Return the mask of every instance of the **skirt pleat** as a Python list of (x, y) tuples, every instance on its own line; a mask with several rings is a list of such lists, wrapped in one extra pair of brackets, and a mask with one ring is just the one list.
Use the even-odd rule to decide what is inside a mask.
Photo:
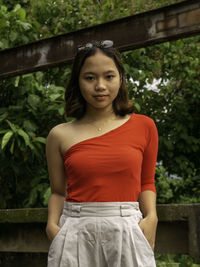
[(69, 222), (68, 229), (64, 242), (62, 258), (59, 267), (66, 267), (79, 266), (78, 259), (78, 249), (79, 231), (79, 226), (80, 226), (76, 218), (69, 218)]

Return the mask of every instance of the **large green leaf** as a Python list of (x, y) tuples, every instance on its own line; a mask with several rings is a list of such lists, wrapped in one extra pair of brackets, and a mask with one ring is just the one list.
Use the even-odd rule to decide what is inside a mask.
[(0, 117), (0, 121), (2, 121), (8, 116), (8, 112), (5, 112), (1, 114)]
[(52, 101), (54, 101), (60, 97), (61, 97), (61, 94), (54, 94), (50, 95), (51, 102)]
[(26, 13), (25, 9), (21, 8), (17, 11), (17, 15), (18, 14), (20, 20), (24, 21), (26, 17)]
[(48, 187), (44, 194), (44, 198), (43, 203), (46, 207), (48, 205), (48, 201), (51, 193), (51, 191), (50, 187)]
[(13, 138), (12, 143), (10, 147), (10, 153), (13, 154), (14, 150), (14, 148), (15, 140)]
[(24, 120), (23, 125), (23, 127), (26, 131), (35, 132), (38, 127), (33, 121), (28, 120)]
[(59, 113), (62, 117), (65, 113), (64, 105), (63, 107), (61, 106), (58, 110)]
[(32, 27), (33, 26), (29, 23), (24, 22), (20, 21), (17, 21), (19, 25), (21, 25), (24, 29), (26, 31), (31, 29)]
[(14, 31), (11, 31), (9, 35), (10, 39), (12, 42), (15, 41), (18, 37), (18, 33)]
[(38, 105), (40, 104), (40, 100), (39, 96), (31, 94), (28, 96), (28, 102), (33, 109), (37, 109)]
[(0, 130), (0, 134), (4, 134), (8, 132), (8, 130), (6, 129), (4, 130)]
[(2, 139), (2, 143), (1, 146), (2, 150), (3, 150), (9, 141), (13, 134), (13, 132), (12, 131), (8, 131), (3, 137)]
[(35, 142), (39, 142), (45, 144), (46, 144), (46, 138), (40, 137), (35, 137), (33, 141)]
[(17, 131), (17, 125), (16, 127), (13, 123), (8, 120), (6, 120), (6, 121), (14, 133), (15, 132)]
[(20, 136), (22, 136), (25, 142), (25, 143), (27, 147), (30, 143), (30, 139), (28, 135), (24, 130), (20, 129), (17, 130), (19, 131), (17, 131)]
[(13, 12), (16, 12), (20, 10), (21, 9), (21, 5), (20, 4), (16, 4), (16, 5), (13, 10)]

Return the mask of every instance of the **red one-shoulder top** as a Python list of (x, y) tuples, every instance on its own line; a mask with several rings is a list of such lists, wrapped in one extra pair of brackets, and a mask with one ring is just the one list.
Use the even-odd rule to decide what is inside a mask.
[(149, 190), (156, 192), (154, 180), (158, 146), (158, 136), (156, 127), (154, 121), (150, 118), (146, 116), (133, 113), (127, 122), (120, 126), (100, 136), (88, 139), (80, 142), (74, 145), (67, 150), (63, 157), (65, 170), (67, 179), (67, 192), (66, 201), (73, 202), (117, 202), (138, 201), (139, 196), (142, 191)]

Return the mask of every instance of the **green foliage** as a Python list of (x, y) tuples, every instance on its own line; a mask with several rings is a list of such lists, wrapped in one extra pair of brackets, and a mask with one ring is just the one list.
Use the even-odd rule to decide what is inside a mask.
[(0, 5), (0, 37), (1, 35), (0, 44), (0, 49), (4, 49), (12, 47), (21, 44), (25, 44), (31, 41), (37, 40), (38, 39), (38, 35), (36, 34), (32, 24), (28, 22), (27, 17), (27, 13), (25, 9), (19, 4), (13, 5), (13, 9), (9, 11), (7, 5)]
[[(199, 69), (200, 37), (196, 37), (140, 49), (123, 53), (124, 65), (126, 71), (130, 98), (135, 102), (136, 112), (140, 112), (154, 118), (158, 128), (160, 140), (158, 160), (163, 162), (163, 166), (158, 166), (156, 172), (156, 181), (159, 203), (199, 202), (199, 181), (200, 173), (198, 156), (200, 152), (200, 118), (199, 113), (200, 91)], [(64, 114), (64, 88), (70, 72), (70, 68), (65, 66), (50, 69), (43, 72), (38, 72), (6, 79), (0, 81), (0, 167), (0, 186), (1, 190), (0, 201), (0, 208), (37, 207), (47, 205), (50, 192), (45, 155), (45, 145), (46, 137), (50, 129), (59, 123), (66, 121)], [(181, 1), (169, 0), (152, 1), (140, 0), (123, 1), (115, 0), (53, 0), (21, 0), (17, 1), (11, 0), (0, 0), (0, 49), (5, 49), (37, 40), (72, 31), (170, 4)], [(155, 78), (160, 79), (157, 91), (147, 89), (147, 83), (152, 84)], [(169, 174), (176, 174), (184, 179), (173, 180)]]
[[(64, 89), (63, 84), (69, 73), (69, 68), (62, 68), (59, 73), (63, 72), (63, 80), (60, 80), (60, 85), (50, 84), (46, 80), (49, 74), (49, 70), (45, 73), (39, 72), (32, 74), (28, 74), (13, 78), (6, 81), (0, 81), (0, 85), (3, 91), (1, 97), (2, 102), (6, 106), (0, 108), (0, 120), (1, 124), (0, 139), (0, 155), (1, 153), (0, 163), (2, 167), (0, 171), (0, 185), (3, 189), (0, 198), (1, 207), (17, 207), (20, 205), (27, 207), (31, 207), (37, 204), (37, 206), (43, 206), (44, 194), (49, 186), (48, 179), (46, 162), (44, 150), (47, 135), (49, 130), (58, 123), (64, 121), (64, 100), (63, 102)], [(18, 199), (13, 203), (11, 200)]]
[(3, 37), (0, 42), (0, 49), (10, 48), (20, 44), (25, 44), (31, 41), (37, 40), (72, 31), (87, 27), (104, 22), (121, 18), (126, 16), (136, 14), (148, 10), (179, 2), (182, 0), (161, 0), (157, 1), (149, 0), (132, 0), (128, 1), (112, 0), (52, 0), (17, 0), (19, 1), (11, 0), (0, 0), (0, 33)]
[(193, 174), (185, 179), (180, 178), (175, 175), (173, 176), (169, 176), (169, 175), (164, 167), (164, 166), (161, 165), (156, 167), (156, 189), (158, 194), (157, 195), (157, 202), (158, 204), (179, 203), (186, 203), (184, 204), (193, 203), (199, 203), (200, 201), (200, 175), (197, 175), (196, 171), (194, 170)]
[(155, 256), (156, 260), (156, 266), (159, 267), (195, 267), (199, 267), (200, 265), (200, 261), (199, 259), (195, 259), (189, 256), (190, 255), (180, 254), (157, 254), (156, 252)]
[(170, 201), (173, 197), (173, 193), (171, 188), (171, 184), (170, 182), (174, 180), (170, 179), (164, 167), (162, 166), (160, 166), (156, 168), (156, 189), (158, 193), (157, 198), (157, 203), (161, 204), (165, 203), (169, 203)]
[[(159, 148), (158, 161), (162, 161), (168, 172), (186, 178), (192, 175), (195, 168), (200, 173), (199, 161), (200, 149), (200, 78), (199, 58), (200, 52), (200, 36), (181, 40), (173, 42), (140, 49), (124, 53), (124, 60), (127, 73), (127, 78), (129, 82), (130, 97), (140, 106), (142, 113), (148, 115), (154, 119), (157, 125), (159, 134)], [(157, 90), (149, 90), (147, 84), (151, 85), (154, 78), (160, 79)]]

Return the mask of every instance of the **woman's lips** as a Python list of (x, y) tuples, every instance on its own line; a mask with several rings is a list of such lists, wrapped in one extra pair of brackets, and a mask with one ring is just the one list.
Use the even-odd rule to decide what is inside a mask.
[(94, 96), (97, 101), (101, 101), (106, 100), (104, 99), (108, 96), (106, 95), (98, 95)]

